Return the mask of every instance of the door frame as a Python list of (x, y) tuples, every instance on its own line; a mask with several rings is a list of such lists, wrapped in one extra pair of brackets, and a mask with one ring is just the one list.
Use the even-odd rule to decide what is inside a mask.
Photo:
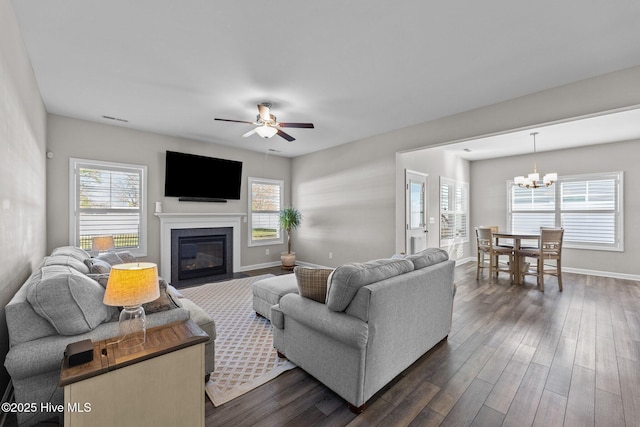
[[(424, 234), (425, 239), (427, 239), (425, 243), (428, 245), (428, 223), (429, 193), (428, 191), (429, 175), (425, 173), (407, 169), (405, 169), (405, 209), (404, 222), (405, 246), (404, 244), (405, 254), (410, 254), (411, 237), (417, 235)], [(413, 178), (420, 182), (423, 186), (422, 190), (423, 192), (423, 211), (420, 226), (413, 228), (410, 227), (411, 219), (411, 211), (410, 184)]]

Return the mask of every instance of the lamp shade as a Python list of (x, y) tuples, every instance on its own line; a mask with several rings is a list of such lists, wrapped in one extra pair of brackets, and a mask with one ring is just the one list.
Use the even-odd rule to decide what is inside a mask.
[(115, 248), (114, 240), (112, 236), (94, 236), (92, 239), (92, 249), (99, 251), (107, 251)]
[(127, 307), (136, 306), (155, 300), (160, 296), (157, 269), (157, 265), (153, 263), (138, 262), (132, 263), (119, 264), (112, 266), (103, 300), (106, 305)]

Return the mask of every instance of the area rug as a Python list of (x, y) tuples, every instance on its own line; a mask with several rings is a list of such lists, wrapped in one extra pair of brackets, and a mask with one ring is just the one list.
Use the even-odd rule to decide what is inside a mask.
[(287, 360), (278, 358), (276, 350), (273, 348), (271, 323), (267, 319), (257, 316), (252, 308), (252, 283), (274, 275), (264, 275), (207, 284), (179, 290), (183, 295), (204, 309), (214, 319), (216, 326), (215, 355), (215, 369), (206, 385), (206, 392), (214, 406), (219, 406), (263, 384), (296, 366)]

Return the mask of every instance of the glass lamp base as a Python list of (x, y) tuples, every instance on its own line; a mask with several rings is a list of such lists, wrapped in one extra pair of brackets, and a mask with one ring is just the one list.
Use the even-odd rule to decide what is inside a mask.
[(121, 348), (128, 348), (138, 346), (144, 344), (146, 340), (146, 318), (143, 306), (133, 306), (131, 307), (124, 307), (120, 314), (119, 321), (119, 326), (121, 338), (117, 345)]

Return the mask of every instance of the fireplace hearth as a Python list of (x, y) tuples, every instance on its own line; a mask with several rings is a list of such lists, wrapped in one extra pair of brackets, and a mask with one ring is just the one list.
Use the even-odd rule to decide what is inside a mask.
[(215, 227), (213, 228), (197, 228), (175, 229), (171, 230), (171, 284), (176, 287), (183, 287), (233, 277), (233, 227)]

